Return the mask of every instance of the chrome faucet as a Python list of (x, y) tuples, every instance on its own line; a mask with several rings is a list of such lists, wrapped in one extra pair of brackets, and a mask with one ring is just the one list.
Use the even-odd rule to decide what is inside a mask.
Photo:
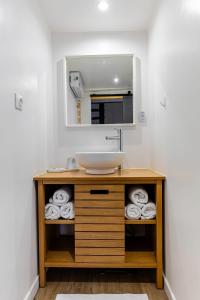
[[(117, 135), (115, 136), (106, 136), (105, 139), (108, 140), (117, 140), (118, 142), (118, 146), (119, 152), (123, 152), (123, 133), (121, 128), (115, 128), (113, 129), (117, 131)], [(123, 164), (119, 165), (118, 169), (120, 170), (122, 169), (122, 165)]]
[(105, 139), (108, 140), (118, 140), (119, 142), (119, 151), (122, 152), (123, 150), (123, 135), (122, 130), (121, 128), (117, 129), (119, 128), (115, 128), (113, 129), (117, 131), (117, 135), (115, 136), (106, 136)]

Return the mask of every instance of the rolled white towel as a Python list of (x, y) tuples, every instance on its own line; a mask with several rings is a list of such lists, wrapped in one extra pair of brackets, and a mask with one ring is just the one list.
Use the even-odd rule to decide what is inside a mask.
[(143, 208), (143, 207), (148, 201), (148, 194), (144, 189), (137, 187), (132, 187), (129, 189), (128, 196), (131, 201), (132, 202), (136, 205), (141, 208)]
[(140, 208), (134, 204), (128, 204), (125, 208), (125, 215), (127, 219), (135, 219), (137, 220), (141, 218), (141, 213), (142, 213)]
[(53, 196), (54, 197), (49, 199), (49, 203), (51, 203), (55, 205), (61, 206), (65, 204), (70, 200), (72, 195), (71, 190), (69, 187), (62, 187), (62, 188), (57, 190), (53, 195)]
[(155, 203), (151, 202), (147, 203), (142, 209), (142, 217), (140, 218), (145, 219), (154, 219), (156, 216), (156, 207)]
[(53, 204), (49, 204), (51, 203), (47, 204), (46, 203), (45, 210), (45, 217), (46, 219), (55, 220), (60, 218), (60, 208), (57, 206)]
[(62, 206), (61, 207), (60, 209), (61, 217), (65, 219), (74, 219), (75, 216), (74, 211), (74, 206), (72, 202), (68, 202), (68, 203)]

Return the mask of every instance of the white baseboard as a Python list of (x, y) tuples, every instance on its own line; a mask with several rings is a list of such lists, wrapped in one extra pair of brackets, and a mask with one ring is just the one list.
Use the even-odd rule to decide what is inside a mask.
[(164, 288), (167, 295), (169, 299), (170, 300), (176, 300), (176, 298), (173, 292), (172, 291), (171, 287), (165, 275), (163, 275), (164, 277)]
[(37, 276), (33, 282), (31, 286), (24, 299), (25, 300), (33, 300), (39, 288), (39, 276)]

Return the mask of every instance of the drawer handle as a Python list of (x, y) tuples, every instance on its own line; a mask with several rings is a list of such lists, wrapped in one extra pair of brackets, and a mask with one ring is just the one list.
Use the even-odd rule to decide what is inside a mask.
[(109, 190), (90, 190), (90, 194), (109, 194)]

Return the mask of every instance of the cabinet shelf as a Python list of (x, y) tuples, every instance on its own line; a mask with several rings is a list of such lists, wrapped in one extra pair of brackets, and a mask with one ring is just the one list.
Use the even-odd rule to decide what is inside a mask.
[(156, 263), (155, 252), (153, 251), (126, 251), (125, 257), (126, 260), (125, 265), (126, 265), (133, 268), (156, 268), (157, 264)]
[(150, 220), (132, 220), (126, 219), (125, 222), (125, 224), (133, 224), (137, 225), (148, 224), (146, 225), (150, 224), (148, 225), (152, 224), (156, 224), (156, 219)]
[(112, 268), (156, 268), (157, 266), (155, 257), (155, 253), (152, 251), (127, 251), (125, 255), (125, 262), (123, 263), (113, 263), (115, 264), (109, 263), (76, 263), (75, 261), (74, 254), (72, 250), (67, 250), (63, 251), (48, 251), (47, 254), (45, 263), (45, 267), (57, 267), (82, 268), (86, 267), (93, 268), (103, 268), (107, 267)]
[(59, 219), (57, 220), (45, 220), (45, 224), (67, 224), (65, 225), (70, 224), (68, 225), (72, 224), (75, 224), (75, 220), (73, 219), (74, 220)]
[(45, 263), (45, 267), (74, 267), (74, 255), (72, 250), (67, 250), (63, 251), (48, 251), (47, 254)]
[[(156, 224), (156, 219), (150, 220), (131, 220), (125, 219), (125, 224), (141, 225), (144, 224)], [(59, 219), (57, 220), (45, 220), (45, 224), (67, 224), (65, 225), (70, 224), (75, 224), (75, 219), (71, 220)]]

